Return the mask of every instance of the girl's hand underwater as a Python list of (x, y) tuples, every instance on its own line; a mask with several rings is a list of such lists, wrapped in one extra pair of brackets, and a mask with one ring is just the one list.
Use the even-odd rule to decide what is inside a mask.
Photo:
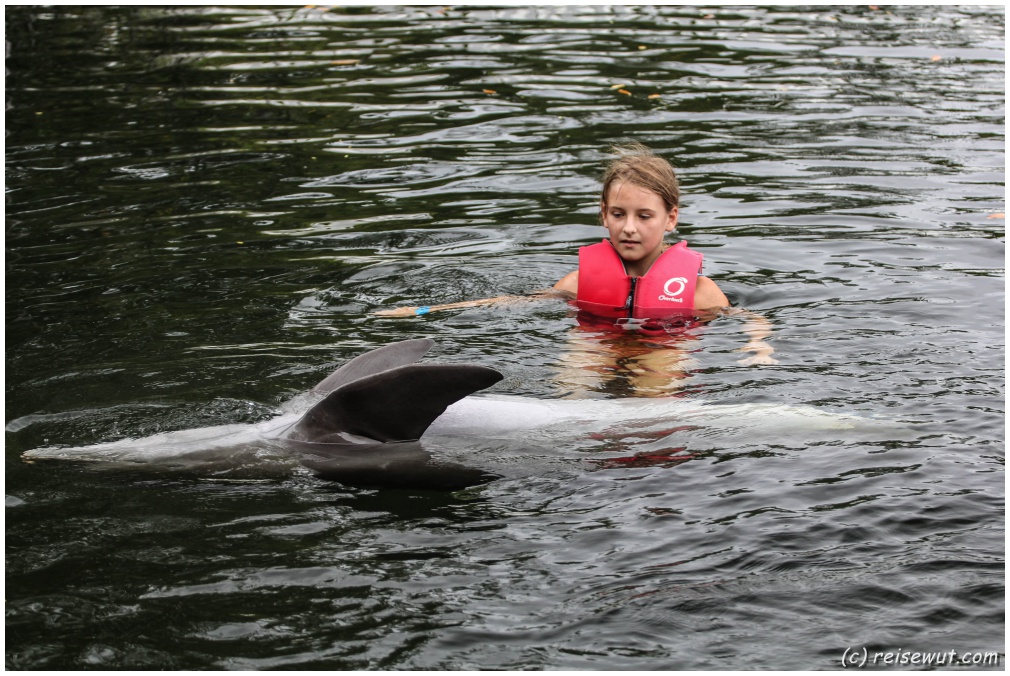
[(755, 355), (738, 360), (738, 363), (744, 366), (762, 366), (777, 365), (779, 362), (767, 354), (753, 354)]

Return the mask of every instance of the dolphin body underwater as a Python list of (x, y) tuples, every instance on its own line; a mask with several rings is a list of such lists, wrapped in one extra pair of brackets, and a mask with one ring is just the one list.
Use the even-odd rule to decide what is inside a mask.
[[(691, 451), (725, 442), (726, 431), (737, 431), (750, 441), (764, 428), (781, 438), (783, 432), (836, 439), (840, 431), (864, 429), (873, 422), (857, 416), (824, 412), (811, 407), (768, 404), (720, 404), (665, 398), (542, 400), (506, 395), (473, 395), (504, 378), (497, 370), (478, 365), (417, 363), (435, 344), (427, 338), (393, 343), (353, 358), (315, 386), (308, 396), (293, 399), (292, 410), (260, 423), (220, 425), (77, 447), (44, 447), (21, 454), (26, 462), (49, 460), (101, 462), (108, 466), (180, 471), (210, 478), (253, 478), (305, 466), (319, 477), (348, 485), (455, 490), (498, 479), (519, 467), (556, 462), (590, 462), (608, 467), (633, 466), (642, 459), (671, 464), (690, 459), (677, 435), (690, 435)], [(627, 452), (628, 440), (647, 449), (631, 457), (607, 458), (595, 451), (588, 459), (586, 447), (602, 441), (604, 450)], [(573, 435), (582, 441), (573, 449)]]

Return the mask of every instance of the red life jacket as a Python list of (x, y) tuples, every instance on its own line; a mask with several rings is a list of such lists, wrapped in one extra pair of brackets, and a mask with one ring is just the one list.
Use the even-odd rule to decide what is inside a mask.
[(643, 277), (633, 278), (628, 275), (619, 254), (607, 239), (597, 244), (579, 248), (579, 272), (576, 305), (582, 310), (601, 317), (648, 319), (689, 318), (694, 317), (694, 295), (698, 276), (701, 270), (703, 255), (687, 248), (687, 243), (682, 241), (664, 251)]

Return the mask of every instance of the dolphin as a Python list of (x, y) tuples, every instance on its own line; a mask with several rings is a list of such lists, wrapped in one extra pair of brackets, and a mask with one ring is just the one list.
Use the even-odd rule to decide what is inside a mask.
[[(518, 464), (590, 461), (600, 468), (680, 463), (693, 457), (692, 453), (724, 445), (734, 432), (750, 442), (763, 430), (779, 438), (784, 430), (834, 438), (844, 430), (866, 429), (870, 421), (858, 416), (824, 412), (811, 407), (768, 404), (714, 404), (706, 401), (657, 398), (546, 400), (479, 392), (503, 380), (501, 372), (483, 365), (418, 363), (435, 344), (425, 338), (396, 342), (353, 358), (291, 404), (290, 410), (260, 423), (213, 426), (77, 447), (44, 447), (23, 452), (25, 462), (52, 460), (102, 462), (110, 466), (196, 472), (209, 478), (250, 478), (303, 465), (320, 478), (350, 485), (456, 490), (493, 481)], [(25, 426), (16, 420), (6, 426), (9, 432)], [(503, 449), (512, 455), (502, 461)], [(628, 457), (628, 449), (641, 449)]]

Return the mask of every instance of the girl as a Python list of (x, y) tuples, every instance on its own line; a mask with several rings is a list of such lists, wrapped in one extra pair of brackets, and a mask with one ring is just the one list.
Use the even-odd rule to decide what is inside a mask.
[(643, 145), (637, 143), (615, 148), (616, 156), (604, 173), (600, 207), (600, 219), (608, 234), (608, 240), (579, 249), (579, 269), (567, 274), (549, 290), (524, 297), (506, 296), (432, 306), (407, 307), (375, 312), (377, 316), (400, 317), (421, 315), (431, 312), (510, 302), (532, 297), (557, 296), (573, 299), (580, 310), (580, 322), (619, 324), (648, 331), (659, 330), (671, 320), (712, 319), (720, 314), (743, 315), (747, 321), (744, 330), (751, 340), (740, 350), (754, 354), (741, 362), (747, 364), (777, 364), (770, 356), (775, 351), (763, 340), (770, 335), (770, 326), (763, 316), (729, 307), (729, 301), (714, 281), (700, 274), (702, 255), (687, 248), (686, 241), (667, 248), (663, 235), (676, 229), (679, 209), (679, 184), (672, 166)]
[(679, 209), (679, 184), (672, 166), (640, 143), (616, 149), (619, 154), (609, 166), (603, 178), (600, 219), (609, 236), (609, 240), (580, 250), (579, 268), (564, 277), (552, 288), (575, 295), (578, 308), (598, 316), (646, 319), (688, 318), (716, 312), (729, 305), (728, 299), (712, 280), (700, 275), (702, 256), (682, 243), (669, 248), (664, 243), (664, 234), (675, 231)]

